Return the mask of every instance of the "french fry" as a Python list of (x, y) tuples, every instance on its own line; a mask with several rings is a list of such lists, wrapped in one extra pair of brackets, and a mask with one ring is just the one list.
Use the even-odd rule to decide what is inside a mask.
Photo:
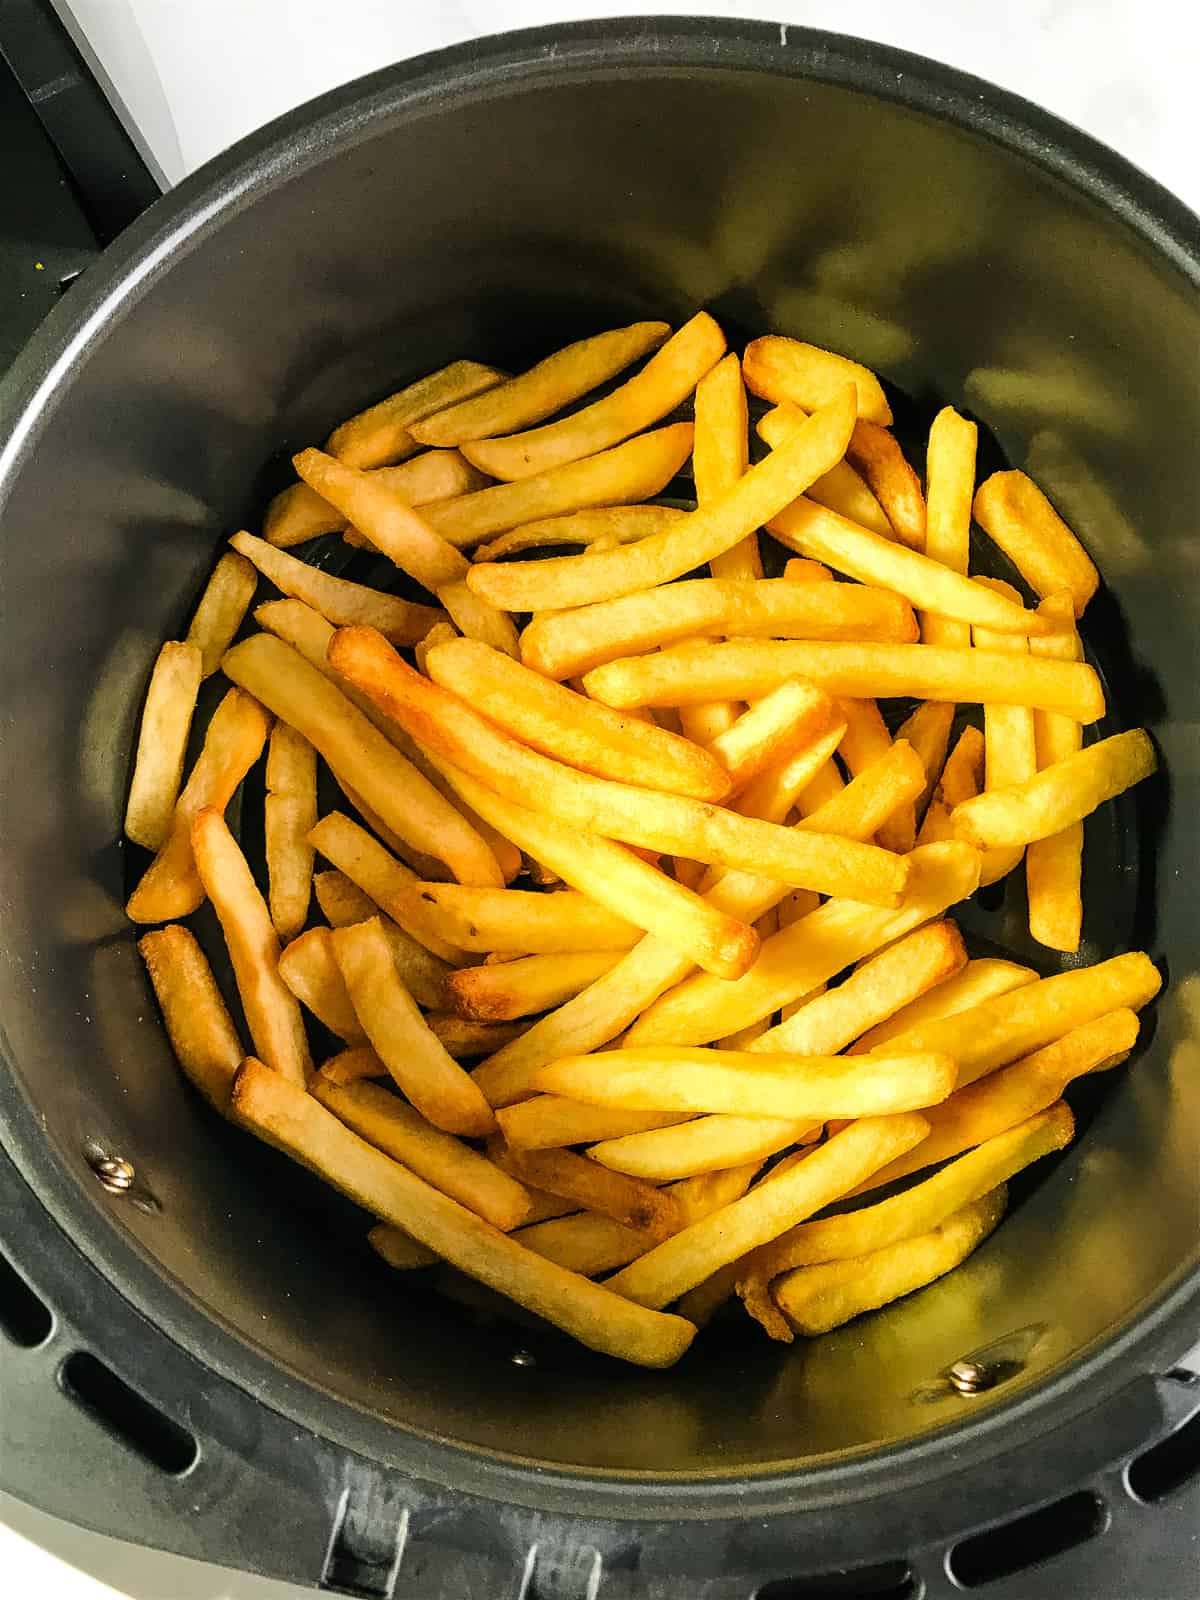
[(908, 742), (920, 757), (926, 773), (926, 784), (914, 804), (913, 822), (915, 830), (923, 820), (937, 780), (944, 766), (955, 708), (951, 702), (925, 701), (915, 709), (897, 731), (895, 740)]
[(834, 576), (830, 569), (819, 562), (800, 557), (791, 557), (785, 563), (783, 576), (786, 580), (796, 582), (816, 582), (831, 583), (835, 581)]
[(418, 670), (428, 676), (427, 662), (429, 653), (438, 646), (458, 639), (460, 635), (456, 627), (451, 623), (438, 623), (414, 649), (414, 656)]
[[(383, 482), (413, 507), (471, 492), (487, 485), (490, 480), (465, 460), (457, 450), (429, 450), (398, 465), (375, 469)], [(276, 547), (287, 548), (325, 534), (348, 530), (345, 515), (306, 483), (299, 482), (284, 489), (271, 500), (264, 515), (262, 537)]]
[[(1026, 873), (1030, 931), (1033, 937), (1048, 947), (1071, 953), (1078, 950), (1082, 925), (1081, 877), (1084, 823), (1077, 821), (1044, 839), (1032, 841), (1026, 849)], [(1035, 744), (1039, 771), (1077, 753), (1082, 745), (1082, 731), (1077, 721), (1038, 711), (1034, 716)], [(1053, 619), (1061, 630), (1039, 639), (1035, 654), (1070, 660), (1082, 659), (1082, 649), (1074, 625), (1073, 599), (1067, 591), (1044, 600), (1038, 610)]]
[(954, 837), (951, 816), (954, 806), (979, 793), (983, 780), (985, 752), (984, 736), (978, 728), (969, 725), (963, 729), (954, 748), (946, 759), (918, 834), (918, 845), (939, 842)]
[(1097, 964), (1060, 973), (994, 997), (956, 1014), (927, 1022), (889, 1040), (882, 1048), (890, 1054), (929, 1051), (951, 1054), (958, 1063), (960, 1088), (1117, 1009), (1141, 1010), (1161, 988), (1161, 975), (1144, 952), (1130, 952)]
[[(484, 816), (492, 818), (545, 865), (614, 916), (648, 925), (673, 952), (678, 947), (690, 967), (692, 960), (706, 969), (732, 974), (746, 970), (758, 951), (757, 935), (743, 921), (704, 901), (630, 850), (612, 841), (571, 827), (497, 795), (467, 775), (447, 766), (457, 792)], [(608, 936), (602, 948), (618, 948), (620, 943)], [(582, 948), (577, 937), (573, 949)]]
[(431, 752), (520, 805), (530, 802), (565, 824), (670, 854), (763, 872), (790, 884), (827, 893), (845, 893), (873, 903), (897, 904), (907, 879), (906, 860), (860, 842), (788, 830), (683, 797), (616, 784), (564, 766), (521, 745), (486, 721), (473, 707), (417, 675), (372, 629), (339, 630), (330, 646), (330, 662)]
[(243, 531), (233, 535), (229, 543), (244, 556), (281, 592), (310, 606), (336, 626), (360, 621), (375, 626), (396, 645), (413, 645), (436, 623), (444, 618), (444, 613), (433, 607), (419, 604), (332, 576)]
[[(807, 497), (865, 528), (888, 539), (893, 537), (892, 525), (883, 508), (866, 482), (847, 460), (838, 463), (808, 488)], [(781, 405), (762, 417), (757, 424), (758, 435), (772, 448), (777, 447), (794, 429), (800, 418), (799, 409), (789, 405)]]
[(957, 1266), (988, 1237), (1003, 1217), (1007, 1196), (1003, 1186), (957, 1211), (931, 1232), (907, 1239), (866, 1256), (799, 1269), (785, 1275), (772, 1289), (776, 1302), (793, 1327), (803, 1335), (813, 1336), (838, 1327), (867, 1311), (877, 1309), (931, 1283)]
[(728, 1263), (683, 1295), (676, 1304), (677, 1314), (684, 1317), (699, 1329), (705, 1328), (715, 1315), (736, 1293), (736, 1284), (740, 1263), (734, 1261)]
[(1077, 1026), (1057, 1039), (976, 1081), (968, 1081), (938, 1107), (929, 1108), (930, 1133), (920, 1160), (913, 1151), (900, 1157), (865, 1187), (873, 1187), (957, 1155), (1013, 1127), (1058, 1101), (1069, 1082), (1090, 1072), (1107, 1068), (1118, 1055), (1123, 1060), (1136, 1042), (1139, 1026), (1135, 1012), (1121, 1007)]
[[(1033, 710), (1027, 706), (984, 704), (984, 792), (1006, 789), (1010, 786), (1022, 784), (1037, 772), (1037, 763)], [(1023, 857), (1023, 848), (986, 850), (982, 869), (981, 886), (997, 881), (1015, 868)], [(976, 627), (972, 635), (977, 648), (1021, 656), (1028, 653), (1028, 642)], [(984, 578), (982, 581), (1009, 598), (1018, 598), (1017, 593), (1009, 584)]]
[(398, 835), (416, 848), (445, 861), (459, 882), (502, 885), (503, 877), (493, 852), (479, 834), (426, 778), (367, 719), (329, 679), (307, 663), (299, 653), (275, 637), (263, 634), (251, 637), (229, 651), (222, 663), (225, 674), (257, 697), (312, 744), (339, 778), (349, 783)]
[(193, 616), (185, 642), (201, 650), (202, 676), (206, 678), (212, 675), (242, 624), (257, 587), (258, 574), (253, 564), (237, 553), (228, 552), (218, 559)]
[(848, 900), (832, 900), (764, 944), (755, 965), (741, 978), (730, 983), (697, 973), (647, 1007), (626, 1036), (629, 1046), (669, 1043), (676, 1045), (705, 1044), (759, 1019), (934, 917), (975, 890), (979, 864), (978, 852), (949, 843), (916, 851), (908, 858), (914, 869), (902, 908), (889, 912)]
[(904, 455), (899, 443), (887, 429), (867, 419), (859, 418), (847, 448), (847, 460), (862, 475), (884, 509), (897, 540), (915, 553), (925, 549), (927, 510), (919, 479)]
[(451, 1056), (458, 1060), (489, 1056), (504, 1046), (520, 1038), (530, 1028), (527, 1021), (484, 1023), (469, 1021), (453, 1014), (432, 1012), (425, 1018), (430, 1028)]
[(1150, 737), (1141, 729), (1133, 729), (1101, 740), (1023, 780), (994, 793), (986, 793), (960, 804), (951, 815), (955, 835), (988, 848), (1017, 848), (1034, 839), (1045, 839), (1091, 814), (1100, 805), (1155, 772), (1158, 760)]
[(364, 1079), (391, 1078), (387, 1067), (370, 1046), (364, 1045), (346, 1049), (325, 1061), (313, 1079), (338, 1086), (356, 1083)]
[(445, 964), (456, 965), (464, 959), (462, 950), (444, 936), (445, 920), (434, 915), (432, 903), (422, 898), (415, 886), (420, 882), (413, 872), (390, 855), (383, 845), (343, 813), (334, 812), (322, 817), (309, 836), (314, 848), (331, 862), (372, 904), (363, 916), (329, 916), (336, 926), (369, 919), (381, 910), (409, 936)]
[(804, 423), (783, 447), (746, 472), (726, 493), (673, 527), (639, 542), (612, 551), (503, 565), (489, 563), (473, 565), (467, 581), (483, 598), (504, 609), (534, 611), (596, 602), (664, 584), (724, 553), (772, 518), (842, 456), (852, 423), (853, 396), (850, 388)]
[[(694, 400), (695, 428), (693, 464), (697, 503), (702, 506), (715, 500), (744, 474), (748, 466), (748, 421), (746, 397), (738, 358), (732, 352), (721, 359), (698, 381)], [(738, 545), (714, 558), (711, 567), (713, 578), (761, 579), (762, 571), (756, 533), (751, 533)]]
[(905, 643), (917, 637), (912, 608), (899, 596), (861, 585), (804, 584), (785, 579), (750, 582), (721, 579), (694, 579), (532, 620), (521, 636), (522, 658), (527, 665), (553, 678), (571, 677), (612, 660), (695, 637), (750, 638), (853, 639)]
[(444, 1132), (479, 1137), (494, 1130), (494, 1119), (480, 1091), (433, 1035), (396, 971), (380, 921), (375, 920), (335, 930), (330, 934), (335, 955), (362, 1029), (400, 1088), (420, 1113)]
[(981, 485), (974, 499), (974, 516), (982, 527), (1042, 599), (1066, 590), (1072, 595), (1075, 615), (1080, 617), (1099, 585), (1099, 573), (1079, 541), (1035, 483), (1025, 473), (1016, 470), (994, 473)]
[(928, 1132), (928, 1123), (918, 1113), (902, 1113), (889, 1117), (860, 1119), (841, 1131), (774, 1182), (753, 1188), (743, 1197), (661, 1243), (607, 1282), (611, 1291), (650, 1308), (668, 1305), (723, 1266), (774, 1238), (845, 1193), (890, 1160), (919, 1143)]
[(450, 543), (462, 548), (535, 522), (590, 509), (637, 502), (660, 493), (680, 470), (692, 450), (693, 428), (691, 423), (676, 423), (635, 437), (610, 450), (513, 483), (498, 483), (471, 494), (425, 505), (421, 514)]
[[(750, 781), (744, 790), (731, 801), (731, 808), (745, 815), (779, 823), (784, 822), (802, 794), (819, 791), (824, 782), (823, 773), (837, 773), (832, 758), (845, 733), (845, 723), (839, 718), (832, 722), (828, 729), (778, 763), (772, 765)], [(836, 780), (841, 787), (840, 774)]]
[(835, 709), (828, 696), (799, 680), (792, 680), (781, 685), (744, 712), (729, 729), (711, 741), (708, 749), (726, 771), (733, 792), (740, 792), (766, 768), (777, 765), (802, 749), (806, 749), (835, 721)]
[(411, 424), (502, 383), (508, 375), (494, 368), (466, 360), (458, 361), (423, 378), (348, 419), (329, 435), (325, 450), (353, 467), (372, 468), (403, 460), (417, 451), (418, 443), (409, 430)]
[(521, 1184), (470, 1147), (436, 1127), (389, 1090), (366, 1079), (340, 1086), (321, 1080), (319, 1073), (311, 1088), (315, 1097), (358, 1135), (502, 1231), (509, 1232), (526, 1222), (531, 1212), (530, 1196)]
[(211, 718), (202, 748), (176, 804), (167, 837), (126, 904), (126, 915), (136, 923), (161, 922), (191, 914), (204, 900), (205, 891), (195, 866), (191, 840), (191, 826), (199, 811), (209, 806), (223, 810), (261, 753), (271, 722), (262, 706), (249, 694), (235, 688), (225, 695)]
[(497, 1110), (497, 1121), (507, 1144), (516, 1150), (555, 1148), (593, 1142), (674, 1125), (685, 1120), (683, 1113), (630, 1111), (586, 1104), (549, 1094), (538, 1094), (531, 1098)]
[(778, 928), (782, 929), (790, 926), (817, 908), (821, 902), (820, 897), (807, 890), (793, 890), (781, 901), (777, 911)]
[(592, 549), (604, 541), (604, 548), (635, 542), (652, 534), (659, 533), (688, 514), (682, 509), (651, 504), (600, 507), (546, 518), (517, 527), (476, 548), (476, 561), (495, 561), (505, 556), (563, 544), (577, 544)]
[(846, 723), (846, 732), (839, 746), (839, 757), (852, 776), (857, 776), (885, 755), (891, 748), (892, 740), (874, 700), (842, 697), (837, 702), (838, 712)]
[(684, 1211), (675, 1195), (623, 1174), (611, 1172), (566, 1149), (514, 1150), (504, 1147), (496, 1159), (518, 1179), (553, 1194), (576, 1201), (585, 1210), (594, 1211), (647, 1233), (652, 1240), (665, 1239), (678, 1231), (685, 1221)]
[(196, 644), (168, 642), (160, 649), (151, 677), (143, 709), (134, 768), (125, 815), (124, 829), (126, 836), (147, 849), (158, 851), (168, 836), (179, 793), (191, 725), (202, 675), (202, 654)]
[(281, 940), (293, 939), (305, 925), (310, 901), (314, 853), (307, 837), (317, 822), (316, 753), (311, 744), (286, 723), (276, 722), (271, 731), (266, 766), (266, 794), (264, 804), (265, 850), (267, 862), (271, 916)]
[(716, 1114), (699, 1116), (675, 1125), (612, 1136), (591, 1146), (587, 1156), (605, 1167), (653, 1182), (672, 1181), (728, 1169), (747, 1163), (758, 1163), (799, 1142), (806, 1142), (820, 1135), (821, 1125), (808, 1119)]
[(1069, 1107), (1061, 1100), (977, 1146), (922, 1183), (873, 1206), (801, 1224), (773, 1241), (746, 1264), (746, 1276), (757, 1275), (768, 1280), (791, 1269), (865, 1255), (936, 1228), (958, 1209), (976, 1201), (1037, 1160), (1067, 1146), (1074, 1134), (1074, 1121)]
[(799, 1055), (835, 1055), (866, 1031), (880, 1023), (965, 966), (968, 957), (955, 923), (943, 921), (922, 926), (861, 964), (841, 985), (816, 997), (778, 1025), (768, 1030), (749, 1048), (753, 1051), (784, 1051)]
[(686, 399), (702, 376), (725, 354), (725, 339), (718, 325), (706, 312), (700, 312), (668, 339), (639, 372), (608, 395), (558, 421), (507, 436), (461, 441), (462, 453), (480, 469), (502, 480), (522, 479), (601, 452), (660, 420)]
[[(476, 1072), (492, 1104), (507, 1105), (529, 1093), (528, 1076), (534, 1068), (564, 1055), (584, 1053), (613, 1038), (666, 991), (688, 977), (693, 963), (662, 940), (648, 937), (635, 947), (627, 958), (573, 1000), (533, 1025), (526, 1038), (504, 1047)], [(779, 902), (787, 887), (752, 873), (727, 873), (704, 890), (704, 902), (709, 911), (752, 922)], [(866, 791), (873, 789), (880, 764), (832, 796), (827, 807), (814, 811), (810, 819), (816, 827), (861, 826), (872, 832), (879, 818), (866, 799)], [(936, 873), (939, 859), (947, 873), (946, 898), (939, 905), (934, 897), (919, 922), (940, 913), (947, 905), (971, 892), (976, 883), (967, 864), (977, 864), (977, 853), (952, 849), (917, 858), (918, 870)], [(775, 1008), (770, 1006), (738, 1024), (744, 1027)], [(797, 993), (804, 993), (839, 969), (835, 967)], [(888, 762), (900, 760), (905, 752), (899, 745), (889, 754)], [(737, 1031), (732, 1027), (716, 1030), (715, 1038)], [(917, 894), (910, 888), (911, 904), (920, 904)]]
[(573, 996), (615, 965), (623, 951), (607, 951), (530, 955), (491, 966), (465, 968), (451, 975), (447, 985), (450, 1004), (464, 1018), (480, 1021), (504, 1021), (552, 1009)]
[(1101, 683), (1090, 665), (1029, 657), (1014, 658), (980, 650), (953, 650), (914, 644), (734, 640), (714, 643), (682, 660), (667, 653), (615, 660), (585, 675), (587, 694), (619, 709), (627, 705), (682, 705), (706, 699), (728, 697), (736, 684), (747, 698), (758, 698), (791, 677), (802, 677), (831, 695), (861, 698), (911, 697), (1030, 706), (1055, 711), (1089, 724), (1104, 715), (1105, 701)]
[(144, 934), (138, 943), (176, 1059), (186, 1076), (215, 1109), (228, 1115), (232, 1082), (245, 1052), (205, 956), (193, 934), (180, 924), (173, 924)]
[(854, 384), (858, 415), (886, 427), (892, 423), (892, 412), (876, 376), (867, 368), (839, 354), (783, 336), (763, 336), (748, 343), (743, 356), (743, 375), (747, 387), (757, 396), (777, 404), (788, 403), (808, 411), (828, 402), (847, 383)]
[(246, 860), (218, 809), (201, 808), (192, 825), (192, 844), (197, 871), (221, 923), (251, 1038), (264, 1064), (303, 1088), (313, 1069), (299, 1005), (279, 974), (280, 944), (267, 909)]
[(553, 1323), (590, 1348), (646, 1366), (667, 1366), (679, 1358), (694, 1336), (694, 1327), (681, 1318), (656, 1313), (649, 1317), (607, 1289), (541, 1259), (359, 1138), (312, 1097), (249, 1058), (234, 1081), (234, 1110), (241, 1123), (315, 1172), (374, 1215), (396, 1226), (452, 1264)]
[(297, 936), (281, 952), (278, 962), (279, 975), (293, 995), (334, 1034), (351, 1046), (366, 1045), (366, 1036), (358, 1021), (334, 954), (330, 929), (316, 926)]
[[(969, 569), (969, 545), (978, 430), (976, 425), (961, 417), (952, 407), (943, 407), (930, 427), (926, 464), (927, 498), (926, 555), (954, 572), (966, 575)], [(971, 641), (966, 623), (932, 611), (922, 617), (922, 639), (927, 644), (964, 649)]]
[(926, 555), (860, 527), (802, 495), (768, 520), (768, 529), (783, 545), (866, 584), (893, 591), (926, 612), (1023, 636), (1050, 631), (1045, 618), (990, 591), (982, 583), (941, 564)]
[(397, 1270), (415, 1270), (439, 1263), (441, 1259), (436, 1253), (413, 1239), (401, 1229), (385, 1223), (375, 1225), (368, 1233), (367, 1238), (372, 1247), (388, 1265)]
[(424, 881), (451, 881), (452, 875), (445, 863), (410, 846), (394, 832), (352, 786), (339, 781), (339, 786), (348, 801), (358, 813), (364, 823), (393, 854), (419, 878)]
[(511, 378), (477, 396), (440, 411), (412, 426), (411, 431), (420, 444), (451, 445), (509, 434), (546, 418), (611, 378), (634, 361), (663, 345), (672, 331), (667, 323), (646, 321), (591, 336), (560, 349), (520, 376)]
[[(591, 1103), (633, 1110), (675, 1111), (815, 1121), (917, 1110), (945, 1099), (955, 1085), (954, 1059), (942, 1055), (856, 1058), (775, 1052), (769, 1055), (664, 1045), (615, 1050), (565, 1058), (537, 1070), (533, 1086), (541, 1091)], [(878, 1064), (877, 1075), (862, 1071), (865, 1060)]]
[[(522, 956), (591, 952), (618, 953), (635, 943), (640, 933), (636, 925), (621, 918), (574, 890), (545, 894), (529, 890), (499, 889), (481, 890), (462, 885), (418, 882), (411, 888), (426, 905), (435, 924), (455, 947), (480, 952), (503, 950)], [(396, 913), (401, 909), (393, 897)]]
[(580, 770), (627, 783), (720, 802), (729, 792), (730, 780), (720, 759), (651, 724), (633, 721), (566, 688), (472, 640), (458, 639), (431, 650), (426, 667), (432, 680), (472, 704), (485, 707), (490, 720), (532, 748)]
[(950, 1016), (1037, 980), (1037, 973), (1031, 968), (997, 958), (981, 958), (970, 961), (860, 1036), (848, 1049), (851, 1054), (864, 1053), (929, 1022)]

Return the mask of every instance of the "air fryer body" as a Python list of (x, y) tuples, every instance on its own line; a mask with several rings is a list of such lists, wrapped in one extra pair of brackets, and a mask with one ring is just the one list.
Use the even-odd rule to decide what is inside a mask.
[[(896, 55), (765, 27), (609, 25), (410, 63), (286, 119), (155, 205), (62, 308), (7, 385), (2, 464), (4, 728), (0, 1007), (4, 1030), (3, 1141), (46, 1217), (171, 1345), (299, 1427), (416, 1477), (535, 1507), (621, 1516), (747, 1514), (914, 1483), (1101, 1402), (1149, 1352), (1164, 1366), (1190, 1342), (1200, 1201), (1200, 921), (1196, 911), (1200, 461), (1200, 267), (1193, 224), (1147, 181), (1030, 109)], [(643, 1373), (437, 1299), (418, 1276), (390, 1273), (365, 1246), (366, 1218), (208, 1111), (176, 1071), (122, 909), (128, 873), (120, 826), (138, 708), (158, 643), (178, 636), (224, 536), (256, 520), (288, 454), (415, 375), (462, 355), (518, 369), (567, 339), (640, 317), (683, 318), (704, 305), (736, 342), (770, 329), (834, 347), (876, 366), (908, 399), (899, 422), (914, 447), (939, 403), (967, 409), (989, 430), (986, 464), (1027, 466), (1087, 542), (1106, 580), (1083, 629), (1111, 696), (1105, 731), (1144, 722), (1160, 744), (1167, 776), (1089, 833), (1083, 961), (1139, 946), (1163, 959), (1170, 983), (1136, 1059), (1082, 1107), (1088, 1127), (1076, 1147), (1022, 1189), (1014, 1215), (962, 1270), (916, 1297), (817, 1341), (777, 1348), (736, 1326), (714, 1331), (673, 1372)], [(939, 1377), (958, 1357), (1001, 1340), (1016, 1356), (1008, 1381), (965, 1404)], [(97, 1186), (84, 1154), (93, 1143), (129, 1158), (155, 1204), (141, 1208)], [(1028, 940), (1017, 886), (978, 929), (1047, 971), (1054, 967)], [(8, 1241), (15, 1261), (37, 1279), (37, 1222)]]

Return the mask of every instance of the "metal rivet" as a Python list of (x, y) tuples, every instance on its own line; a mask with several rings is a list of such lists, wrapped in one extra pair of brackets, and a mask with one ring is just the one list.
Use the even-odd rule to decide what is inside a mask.
[(520, 1348), (512, 1352), (510, 1359), (513, 1365), (525, 1368), (536, 1368), (536, 1358), (527, 1350)]
[(947, 1376), (950, 1383), (960, 1394), (975, 1394), (991, 1388), (997, 1380), (998, 1372), (970, 1358), (957, 1361), (948, 1369)]
[(125, 1158), (90, 1150), (87, 1158), (92, 1169), (102, 1186), (110, 1193), (119, 1194), (127, 1193), (132, 1187), (135, 1180), (135, 1169)]

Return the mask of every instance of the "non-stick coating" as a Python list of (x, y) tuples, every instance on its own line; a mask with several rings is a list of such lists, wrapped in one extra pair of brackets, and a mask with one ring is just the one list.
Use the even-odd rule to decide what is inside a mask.
[[(1019, 1329), (1040, 1331), (1028, 1368), (1002, 1397), (1097, 1349), (1194, 1265), (1200, 1177), (1200, 1049), (1197, 1040), (1197, 550), (1200, 312), (1184, 249), (1053, 174), (1065, 160), (1029, 136), (1023, 152), (932, 115), (941, 98), (958, 119), (968, 102), (928, 81), (849, 88), (827, 49), (767, 60), (763, 35), (750, 48), (716, 44), (539, 61), (523, 75), (458, 68), (457, 88), (406, 93), (386, 78), (250, 164), (222, 172), (209, 217), (173, 240), (171, 204), (142, 228), (152, 250), (12, 444), (3, 508), (4, 872), (0, 999), (8, 1058), (43, 1133), (14, 1099), (13, 1146), (62, 1217), (84, 1216), (82, 1144), (96, 1136), (134, 1161), (162, 1208), (114, 1213), (143, 1257), (128, 1289), (181, 1338), (197, 1339), (196, 1307), (213, 1320), (212, 1359), (236, 1374), (246, 1345), (276, 1365), (252, 1368), (263, 1398), (355, 1440), (380, 1439), (369, 1419), (511, 1458), (618, 1473), (760, 1472), (903, 1441), (962, 1414), (911, 1396), (957, 1355)], [(980, 415), (1010, 463), (1028, 466), (1083, 535), (1107, 579), (1086, 635), (1110, 682), (1111, 728), (1144, 721), (1159, 740), (1169, 775), (1094, 831), (1088, 870), (1087, 956), (1143, 944), (1166, 961), (1172, 982), (1151, 1040), (1101, 1107), (1087, 1136), (962, 1272), (892, 1311), (790, 1352), (729, 1335), (704, 1342), (671, 1374), (639, 1374), (548, 1340), (533, 1368), (512, 1365), (513, 1331), (479, 1324), (372, 1260), (360, 1216), (208, 1113), (175, 1072), (121, 907), (126, 875), (119, 825), (138, 705), (158, 642), (178, 635), (223, 535), (255, 519), (280, 454), (320, 440), (334, 421), (421, 371), (463, 354), (516, 367), (568, 337), (638, 316), (682, 317), (704, 304), (736, 339), (772, 328), (835, 346), (876, 365), (911, 398), (915, 422), (946, 400)], [(97, 1200), (88, 1245), (106, 1261), (121, 1252)], [(198, 208), (203, 178), (177, 203)]]

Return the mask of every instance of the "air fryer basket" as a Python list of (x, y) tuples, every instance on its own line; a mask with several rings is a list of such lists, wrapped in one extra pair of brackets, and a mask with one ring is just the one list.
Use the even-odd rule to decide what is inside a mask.
[[(194, 1554), (372, 1594), (437, 1595), (454, 1548), (453, 1594), (507, 1594), (528, 1562), (528, 1595), (623, 1594), (746, 1595), (761, 1578), (900, 1556), (1058, 1496), (1134, 1455), (1196, 1407), (1191, 1390), (1164, 1376), (1197, 1335), (1200, 1109), (1197, 811), (1200, 227), (1169, 195), (1098, 147), (1010, 96), (900, 53), (776, 25), (623, 21), (478, 43), (380, 73), (272, 125), (152, 207), (51, 319), (0, 393), (4, 730), (0, 991), (0, 1184), (14, 1317), (29, 1350), (10, 1357), (0, 1461), (11, 1484), (53, 1510)], [(224, 532), (255, 519), (279, 458), (397, 383), (462, 353), (516, 367), (568, 338), (641, 315), (681, 318), (703, 304), (737, 341), (767, 329), (800, 334), (876, 364), (907, 397), (914, 427), (950, 400), (990, 427), (995, 460), (1027, 465), (1086, 538), (1107, 581), (1084, 630), (1111, 696), (1107, 730), (1144, 722), (1159, 741), (1169, 776), (1089, 835), (1084, 960), (1140, 945), (1164, 960), (1170, 983), (1148, 1042), (1096, 1105), (1085, 1138), (1034, 1182), (1000, 1232), (958, 1273), (890, 1311), (785, 1351), (731, 1331), (703, 1341), (672, 1373), (644, 1373), (463, 1315), (372, 1258), (358, 1213), (209, 1113), (175, 1071), (123, 914), (122, 803), (137, 707), (158, 641), (177, 636)], [(123, 1417), (149, 1459), (130, 1500), (100, 1483), (108, 1454), (79, 1408)], [(956, 1359), (983, 1351), (998, 1384), (965, 1400), (944, 1377)], [(112, 1192), (94, 1174), (104, 1155), (132, 1164), (133, 1187)], [(1001, 936), (1021, 950), (1021, 905), (1011, 889)], [(293, 1516), (267, 1527), (281, 1495)]]

